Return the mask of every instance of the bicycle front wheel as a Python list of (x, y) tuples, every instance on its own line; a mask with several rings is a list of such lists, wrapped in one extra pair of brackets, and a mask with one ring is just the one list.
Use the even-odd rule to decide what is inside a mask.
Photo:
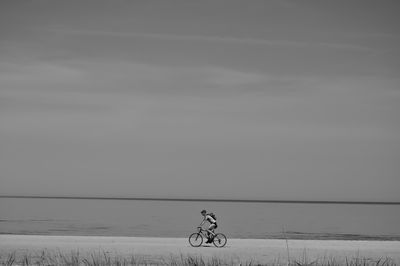
[(220, 248), (225, 246), (227, 242), (227, 239), (225, 235), (221, 233), (217, 233), (214, 238), (213, 241), (213, 243), (215, 246)]
[(199, 233), (194, 233), (189, 236), (189, 242), (192, 247), (197, 247), (201, 246), (201, 245), (203, 242), (203, 238), (201, 234)]

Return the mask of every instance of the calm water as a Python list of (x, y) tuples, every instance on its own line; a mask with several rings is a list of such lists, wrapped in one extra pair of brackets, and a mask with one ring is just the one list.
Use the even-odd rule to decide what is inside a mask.
[(363, 239), (373, 238), (390, 239), (400, 239), (400, 205), (368, 205), (334, 204), (269, 203), (227, 202), (195, 202), (118, 200), (70, 199), (46, 199), (0, 198), (0, 233), (15, 234), (81, 235), (178, 237), (187, 237), (201, 221), (200, 210), (205, 209), (216, 212), (219, 226), (218, 230), (225, 233), (228, 237), (241, 238), (278, 238), (283, 237), (282, 232), (283, 227), (290, 238)]

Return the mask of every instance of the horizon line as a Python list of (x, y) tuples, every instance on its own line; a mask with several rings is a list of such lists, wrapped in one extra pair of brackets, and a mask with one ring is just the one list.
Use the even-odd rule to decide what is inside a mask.
[(276, 203), (309, 204), (349, 204), (372, 205), (400, 205), (400, 201), (351, 201), (329, 200), (290, 200), (258, 199), (221, 199), (191, 198), (177, 198), (155, 197), (110, 197), (88, 196), (38, 196), (30, 195), (32, 196), (10, 195), (0, 195), (0, 198), (26, 198), (49, 199), (77, 199), (100, 200), (126, 200), (149, 201), (180, 201), (203, 202), (231, 202), (254, 203)]

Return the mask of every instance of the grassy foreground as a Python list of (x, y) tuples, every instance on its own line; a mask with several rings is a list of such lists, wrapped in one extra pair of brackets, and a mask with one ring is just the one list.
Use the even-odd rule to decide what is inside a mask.
[(393, 259), (389, 258), (369, 259), (371, 258), (342, 258), (338, 259), (333, 257), (327, 258), (322, 258), (312, 261), (308, 260), (306, 255), (297, 260), (286, 261), (276, 260), (267, 264), (261, 264), (256, 261), (241, 261), (238, 258), (224, 259), (216, 257), (206, 258), (201, 256), (180, 254), (180, 256), (176, 256), (172, 255), (168, 257), (152, 257), (133, 254), (127, 257), (123, 257), (118, 255), (111, 255), (107, 252), (99, 252), (88, 254), (81, 254), (77, 251), (66, 254), (61, 252), (50, 252), (45, 250), (37, 254), (24, 253), (20, 254), (16, 252), (4, 255), (0, 255), (0, 265), (8, 266), (15, 265), (21, 265), (25, 266), (29, 265), (46, 266), (50, 265), (81, 266), (111, 266), (140, 265), (162, 265), (185, 266), (201, 266), (240, 265), (255, 265), (292, 266), (308, 265), (321, 266), (337, 266), (341, 265), (350, 266), (391, 266), (398, 265)]

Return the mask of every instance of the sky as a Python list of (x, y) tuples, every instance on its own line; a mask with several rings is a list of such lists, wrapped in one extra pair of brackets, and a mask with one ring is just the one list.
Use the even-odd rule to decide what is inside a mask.
[(0, 195), (148, 197), (305, 200), (400, 201), (400, 52), (400, 3), (396, 1), (355, 0), (351, 1), (232, 0), (178, 1), (174, 0), (88, 1), (21, 0), (0, 2)]

